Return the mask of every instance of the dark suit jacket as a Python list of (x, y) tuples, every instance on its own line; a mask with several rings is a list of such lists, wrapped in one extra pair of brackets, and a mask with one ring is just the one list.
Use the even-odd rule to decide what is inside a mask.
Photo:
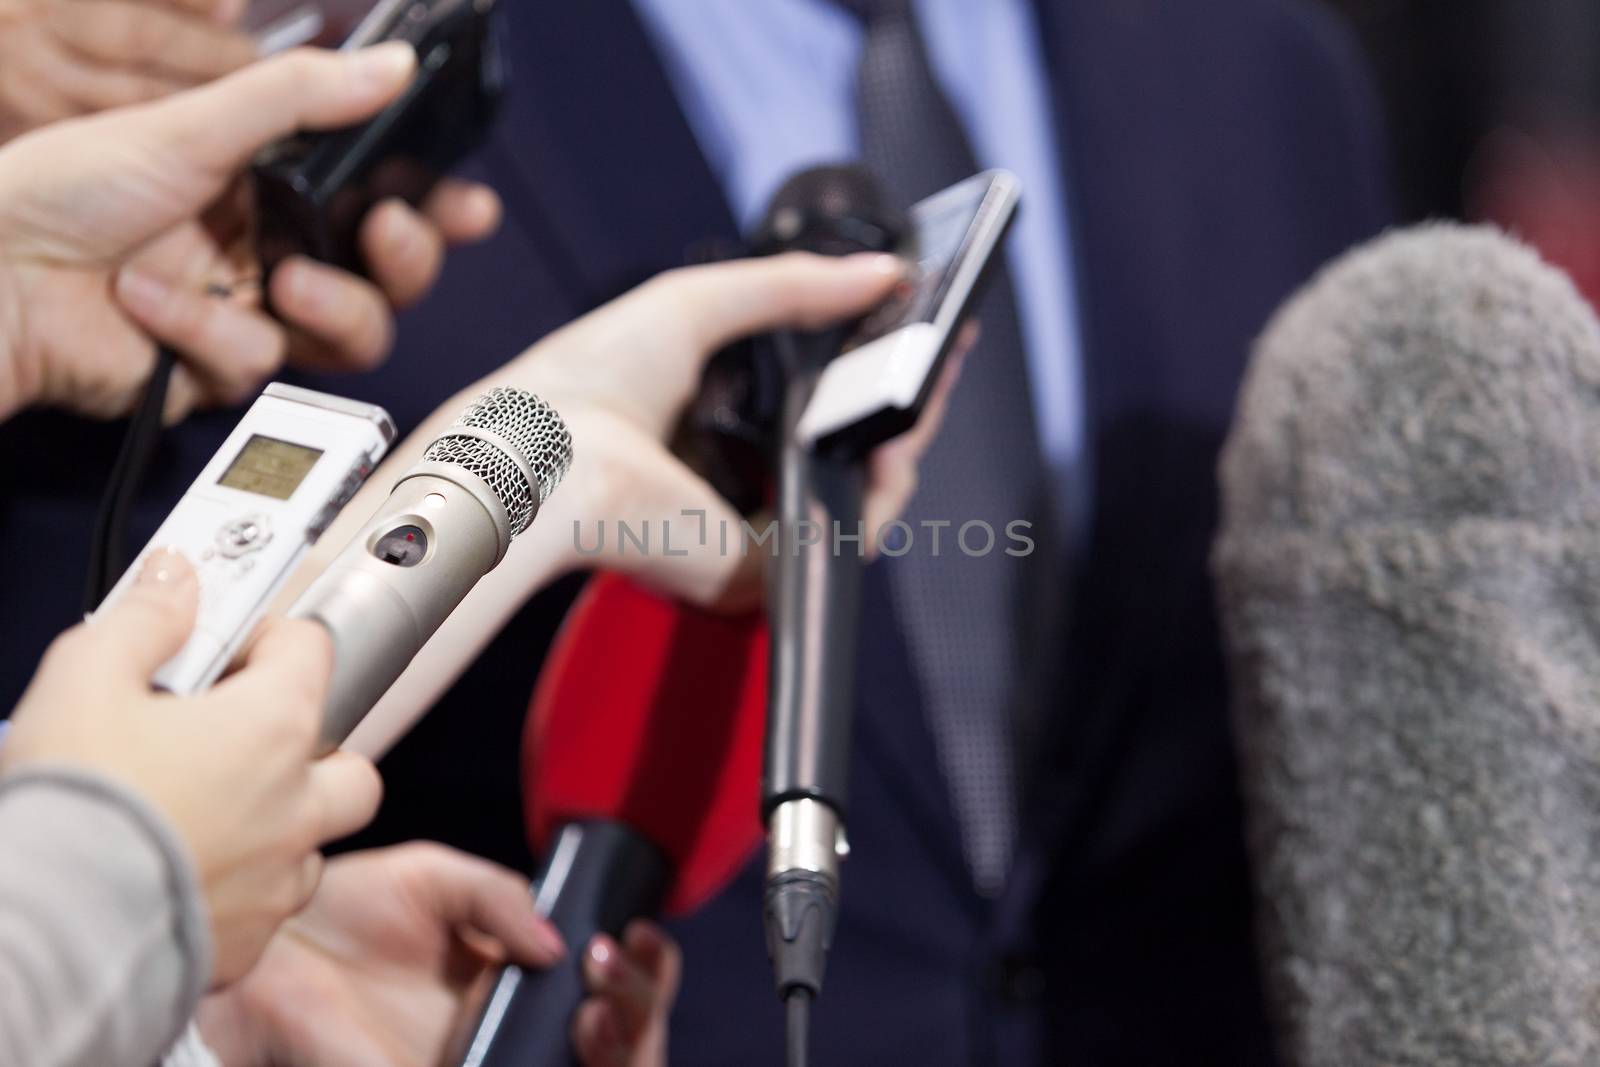
[[(1359, 61), (1335, 24), (1297, 0), (1038, 0), (1057, 117), (1065, 146), (1084, 323), (1095, 481), (1095, 529), (1072, 595), (1076, 618), (1038, 767), (1016, 873), (999, 900), (973, 892), (929, 737), (893, 626), (865, 626), (848, 863), (842, 921), (814, 1028), (819, 1064), (917, 1063), (1252, 1064), (1270, 1060), (1251, 940), (1251, 906), (1206, 560), (1214, 519), (1213, 468), (1250, 340), (1276, 304), (1328, 257), (1378, 229), (1388, 210), (1378, 124)], [(382, 372), (326, 386), (387, 405), (407, 427), (449, 394), (559, 324), (685, 256), (706, 238), (733, 239), (733, 222), (627, 0), (512, 3), (516, 90), (481, 168), (509, 205), (505, 231), (488, 246), (455, 256), (436, 295), (405, 321), (398, 353)], [(385, 765), (390, 795), (369, 840), (430, 835), (523, 865), (514, 752), (525, 698), (567, 589), (553, 591), (524, 613)], [(93, 497), (114, 448), (112, 434), (37, 415), (5, 428), (0, 574), (5, 583), (3, 698), (18, 694), (49, 635), (74, 620)], [(673, 1036), (674, 1063), (699, 1065), (777, 1062), (782, 1028), (761, 938), (758, 871), (754, 865), (715, 905), (676, 926), (689, 960)], [(136, 520), (145, 537), (225, 433), (231, 417), (200, 419), (167, 438), (164, 474)], [(889, 618), (881, 576), (868, 581), (868, 612)]]

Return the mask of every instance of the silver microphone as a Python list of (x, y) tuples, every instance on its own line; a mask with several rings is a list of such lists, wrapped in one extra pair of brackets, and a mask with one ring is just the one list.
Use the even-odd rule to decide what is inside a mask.
[(334, 643), (334, 668), (326, 702), (322, 739), (327, 749), (337, 746), (353, 731), (477, 582), (503, 559), (512, 540), (523, 532), (571, 466), (571, 436), (558, 414), (534, 394), (502, 386), (479, 397), (426, 451), (422, 460), (403, 475), (382, 507), (290, 608), (289, 617), (315, 619), (329, 631)]

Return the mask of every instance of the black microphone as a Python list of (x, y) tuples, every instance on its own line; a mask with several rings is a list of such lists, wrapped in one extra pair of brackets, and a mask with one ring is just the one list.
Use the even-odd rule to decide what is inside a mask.
[(1436, 225), (1387, 236), (1336, 261), (1276, 316), (1257, 346), (1221, 466), (1224, 523), (1213, 556), (1227, 641), (1269, 991), (1286, 1065), (1600, 1063), (1600, 554), (1600, 323), (1568, 279), (1527, 248), (1491, 229)]
[[(845, 817), (863, 545), (858, 539), (855, 552), (836, 551), (835, 531), (859, 532), (865, 479), (863, 456), (820, 454), (798, 443), (795, 429), (826, 366), (840, 352), (852, 326), (811, 334), (782, 333), (772, 339), (784, 389), (778, 425), (777, 511), (780, 546), (767, 601), (771, 632), (767, 733), (762, 785), (762, 813), (769, 837), (764, 919), (778, 995), (788, 1004), (790, 1062), (803, 1062), (809, 1006), (820, 992), (835, 923), (840, 884), (839, 861), (846, 854)], [(805, 250), (834, 255), (894, 249), (904, 227), (869, 171), (857, 165), (810, 169), (792, 179), (777, 193), (755, 244), (763, 252)]]
[(763, 720), (761, 657), (765, 634), (747, 618), (727, 618), (682, 607), (615, 574), (601, 574), (587, 584), (548, 653), (529, 710), (523, 741), (524, 812), (531, 846), (540, 859), (535, 903), (573, 951), (568, 959), (542, 972), (503, 968), (472, 1035), (461, 1067), (568, 1067), (578, 1061), (569, 1039), (573, 1014), (584, 996), (580, 953), (597, 932), (621, 939), (631, 919), (691, 914), (715, 895), (744, 867), (760, 836), (749, 804), (759, 776)]

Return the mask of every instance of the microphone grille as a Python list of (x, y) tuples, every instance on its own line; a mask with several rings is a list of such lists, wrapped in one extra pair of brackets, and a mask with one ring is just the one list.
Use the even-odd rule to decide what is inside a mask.
[(893, 207), (872, 170), (860, 164), (817, 166), (791, 176), (774, 196), (767, 213), (750, 242), (759, 255), (799, 249), (829, 255), (843, 255), (864, 251), (885, 252), (895, 250), (907, 228), (904, 215)]
[(570, 468), (572, 453), (571, 435), (560, 417), (547, 403), (528, 391), (499, 386), (476, 399), (456, 420), (453, 428), (493, 433), (514, 448), (538, 484), (530, 485), (518, 461), (495, 443), (470, 434), (445, 432), (425, 451), (424, 461), (457, 465), (477, 476), (490, 487), (506, 510), (513, 539), (525, 530), (539, 508), (555, 490)]

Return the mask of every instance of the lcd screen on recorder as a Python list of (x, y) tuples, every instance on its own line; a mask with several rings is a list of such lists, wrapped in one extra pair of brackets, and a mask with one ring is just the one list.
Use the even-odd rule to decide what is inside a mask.
[(299, 445), (258, 434), (252, 435), (217, 482), (223, 486), (280, 500), (286, 500), (290, 498), (323, 453), (318, 449)]

